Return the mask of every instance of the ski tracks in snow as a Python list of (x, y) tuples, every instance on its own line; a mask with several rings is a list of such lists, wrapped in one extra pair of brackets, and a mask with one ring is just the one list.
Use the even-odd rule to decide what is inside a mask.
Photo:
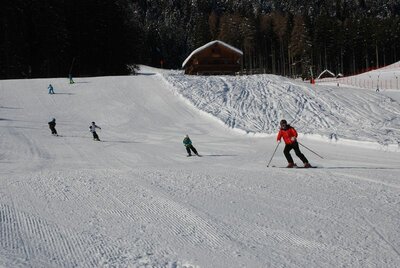
[[(336, 219), (330, 214), (330, 210), (314, 209), (313, 204), (306, 203), (302, 200), (292, 200), (293, 196), (282, 200), (279, 191), (273, 190), (264, 193), (265, 197), (259, 200), (266, 188), (262, 187), (251, 189), (249, 192), (238, 177), (212, 176), (203, 173), (183, 171), (164, 171), (145, 172), (141, 174), (152, 188), (158, 189), (158, 196), (167, 195), (169, 201), (177, 202), (178, 207), (185, 203), (194, 205), (193, 200), (204, 200), (204, 204), (199, 202), (193, 207), (182, 209), (182, 216), (190, 211), (195, 213), (195, 217), (183, 216), (191, 221), (183, 221), (189, 226), (200, 226), (192, 236), (214, 237), (215, 241), (204, 239), (198, 241), (194, 240), (196, 244), (200, 242), (205, 246), (222, 252), (224, 257), (229, 256), (237, 258), (259, 259), (261, 255), (264, 260), (269, 260), (262, 265), (272, 265), (272, 263), (285, 263), (289, 266), (303, 266), (311, 260), (323, 259), (333, 266), (338, 263), (344, 263), (351, 265), (358, 263), (372, 265), (368, 259), (361, 262), (352, 255), (351, 242), (341, 243), (324, 239), (323, 234), (318, 235), (318, 231), (324, 233), (335, 232), (333, 228), (344, 229), (347, 223), (347, 219)], [(261, 204), (246, 213), (242, 211), (236, 213), (230, 210), (238, 204), (246, 204), (248, 198), (256, 200), (249, 201), (250, 204), (259, 203)], [(296, 215), (297, 221), (279, 222), (274, 221), (275, 214), (280, 215), (282, 209), (292, 215)], [(247, 215), (249, 219), (237, 221), (236, 214)], [(290, 249), (297, 249), (293, 252), (303, 252), (303, 255), (289, 256)], [(235, 200), (232, 204), (229, 200), (219, 199), (218, 196), (230, 196)], [(327, 230), (317, 230), (316, 234), (309, 230), (315, 230), (315, 226), (326, 226)], [(270, 203), (276, 204), (290, 202), (279, 207), (269, 206)], [(216, 211), (226, 211), (222, 215), (214, 214), (214, 206)], [(207, 194), (206, 188), (213, 188), (212, 194)], [(263, 207), (267, 209), (261, 213), (256, 212)], [(307, 199), (302, 197), (302, 191), (298, 198)], [(304, 259), (304, 255), (308, 256), (308, 261)], [(301, 181), (298, 177), (295, 181)], [(337, 236), (341, 236), (340, 231)]]
[[(27, 203), (34, 202), (36, 206), (41, 206), (45, 209), (36, 215), (22, 211), (17, 207), (30, 207), (28, 205), (0, 203), (0, 246), (10, 255), (24, 256), (26, 263), (33, 264), (41, 261), (41, 266), (67, 267), (72, 266), (91, 267), (121, 265), (147, 265), (159, 267), (195, 267), (194, 263), (183, 259), (186, 251), (193, 252), (205, 259), (218, 250), (218, 259), (210, 260), (210, 263), (229, 263), (232, 256), (229, 250), (230, 241), (228, 237), (220, 234), (218, 229), (205, 217), (201, 216), (195, 211), (159, 192), (145, 182), (148, 177), (141, 172), (122, 173), (117, 171), (106, 170), (96, 172), (83, 170), (74, 172), (45, 172), (26, 178), (20, 178), (11, 182), (12, 188), (20, 194), (24, 194)], [(70, 214), (80, 220), (74, 223), (68, 218)], [(182, 245), (178, 249), (176, 245)]]
[(79, 266), (84, 267), (91, 267), (118, 264), (125, 263), (122, 258), (124, 250), (101, 238), (100, 235), (77, 233), (74, 229), (65, 228), (61, 225), (52, 223), (40, 217), (24, 212), (6, 204), (0, 204), (0, 244), (7, 254), (23, 256), (20, 264), (16, 263), (15, 265), (30, 266), (65, 267)]
[[(400, 132), (400, 105), (389, 98), (375, 92), (359, 89), (331, 87), (317, 87), (281, 77), (272, 75), (234, 76), (189, 76), (176, 72), (163, 73), (164, 79), (172, 86), (173, 90), (182, 96), (194, 106), (214, 116), (231, 128), (241, 129), (246, 132), (263, 133), (271, 134), (276, 132), (279, 121), (284, 118), (293, 124), (300, 133), (321, 135), (328, 138), (372, 141), (384, 144), (398, 144)], [(381, 121), (384, 114), (385, 121)]]
[[(186, 233), (188, 238), (180, 241), (184, 245), (188, 243), (191, 229), (185, 228), (185, 222), (177, 221), (181, 216), (180, 208), (175, 207), (150, 193), (139, 186), (128, 189), (134, 191), (126, 191), (121, 187), (119, 192), (110, 186), (108, 180), (115, 183), (119, 179), (118, 172), (100, 171), (103, 176), (100, 180), (97, 172), (86, 171), (70, 172), (44, 172), (25, 178), (13, 178), (10, 182), (10, 188), (15, 190), (17, 194), (24, 195), (26, 204), (15, 204), (2, 198), (4, 202), (0, 204), (0, 252), (4, 251), (7, 264), (7, 256), (18, 256), (22, 263), (12, 263), (12, 266), (24, 266), (71, 267), (130, 266), (134, 267), (144, 265), (168, 267), (183, 267), (183, 264), (191, 264), (174, 254), (175, 250), (167, 245), (158, 245), (162, 231), (169, 232), (171, 238), (176, 236), (184, 238)], [(163, 218), (164, 211), (169, 209), (176, 212), (167, 220), (172, 229), (158, 230), (159, 218)], [(20, 207), (29, 208), (31, 202), (44, 209), (35, 214), (23, 212)], [(154, 240), (142, 239), (143, 232), (150, 232), (149, 236), (153, 236)], [(17, 258), (9, 257), (15, 262)]]

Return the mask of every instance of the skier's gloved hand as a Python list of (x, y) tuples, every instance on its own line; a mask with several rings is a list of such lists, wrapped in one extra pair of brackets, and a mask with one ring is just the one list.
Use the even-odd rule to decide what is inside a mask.
[(277, 143), (281, 143), (281, 140), (277, 140)]
[(291, 141), (296, 141), (296, 137), (291, 137)]

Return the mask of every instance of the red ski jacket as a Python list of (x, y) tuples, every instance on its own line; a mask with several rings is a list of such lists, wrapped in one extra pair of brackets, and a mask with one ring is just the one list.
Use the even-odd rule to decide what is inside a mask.
[(281, 128), (279, 132), (278, 131), (277, 141), (280, 141), (282, 137), (286, 145), (287, 144), (293, 144), (296, 140), (297, 139), (292, 140), (292, 136), (293, 137), (297, 138), (298, 135), (296, 130), (293, 127), (289, 126), (287, 126), (289, 127), (285, 130)]

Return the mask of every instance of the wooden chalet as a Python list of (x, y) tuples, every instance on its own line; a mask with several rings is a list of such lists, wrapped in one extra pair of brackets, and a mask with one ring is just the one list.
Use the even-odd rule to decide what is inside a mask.
[(243, 54), (242, 51), (227, 44), (219, 40), (215, 40), (206, 44), (203, 46), (198, 48), (191, 53), (182, 64), (182, 68), (185, 70), (185, 74), (196, 75), (198, 74), (203, 75), (207, 75), (228, 74), (232, 75), (241, 70), (241, 62)]
[(325, 70), (322, 72), (321, 73), (317, 78), (317, 79), (330, 78), (334, 78), (336, 77), (334, 73), (326, 69), (327, 70)]

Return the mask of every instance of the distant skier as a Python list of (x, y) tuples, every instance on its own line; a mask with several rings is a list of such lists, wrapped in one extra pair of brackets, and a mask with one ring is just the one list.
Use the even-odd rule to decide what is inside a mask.
[(54, 91), (53, 86), (50, 84), (49, 83), (48, 90), (48, 94), (55, 94)]
[(188, 154), (187, 157), (192, 156), (191, 151), (192, 151), (195, 155), (200, 156), (195, 148), (192, 144), (192, 142), (187, 134), (186, 134), (184, 138), (183, 143), (186, 148), (186, 150)]
[(69, 74), (69, 83), (72, 84), (74, 83), (72, 76), (72, 74)]
[(101, 141), (100, 140), (96, 132), (96, 128), (101, 129), (100, 127), (95, 124), (95, 122), (92, 122), (91, 126), (89, 126), (90, 132), (92, 132), (93, 136), (93, 139), (97, 141)]
[(291, 150), (294, 149), (296, 155), (301, 159), (303, 163), (305, 168), (310, 168), (311, 166), (308, 161), (306, 157), (301, 153), (298, 142), (297, 141), (297, 136), (298, 136), (297, 132), (294, 128), (289, 125), (288, 125), (286, 120), (281, 120), (280, 125), (280, 130), (277, 137), (277, 141), (280, 142), (282, 137), (285, 143), (284, 154), (288, 162), (288, 164), (287, 168), (293, 168), (295, 165), (290, 153)]
[(51, 118), (53, 119), (49, 122), (48, 123), (52, 135), (58, 136), (57, 132), (55, 128), (56, 124), (56, 120), (55, 118)]

